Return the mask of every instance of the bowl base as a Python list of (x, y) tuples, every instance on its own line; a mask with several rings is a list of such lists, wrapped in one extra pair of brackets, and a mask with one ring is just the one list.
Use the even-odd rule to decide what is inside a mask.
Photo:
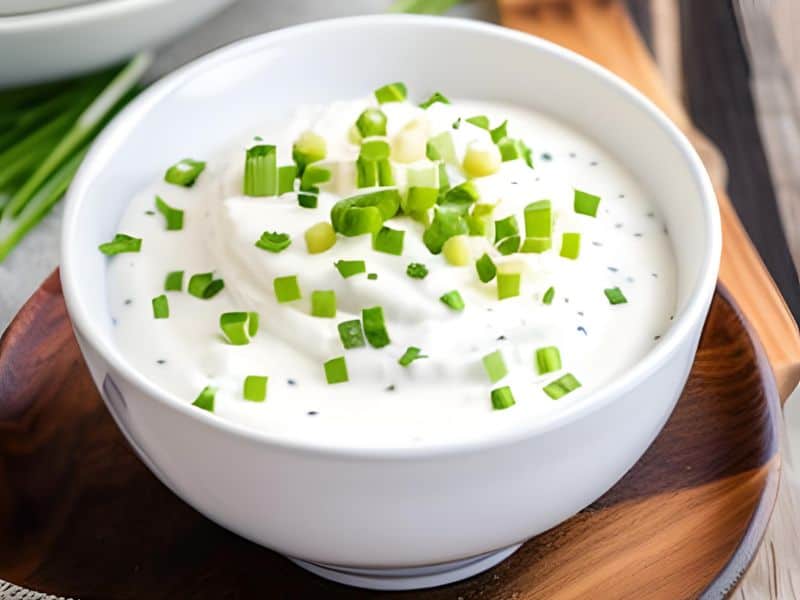
[(444, 585), (467, 578), (487, 570), (506, 559), (522, 545), (517, 544), (512, 546), (461, 560), (414, 568), (372, 569), (350, 568), (316, 563), (290, 558), (295, 564), (321, 577), (342, 584), (368, 589), (394, 591), (428, 588)]

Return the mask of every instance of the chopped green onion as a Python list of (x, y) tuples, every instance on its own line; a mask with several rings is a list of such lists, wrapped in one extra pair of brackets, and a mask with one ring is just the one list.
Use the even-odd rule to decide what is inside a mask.
[(497, 142), (497, 147), (500, 153), (503, 162), (505, 162), (525, 157), (527, 152), (529, 151), (522, 140), (506, 137)]
[(465, 304), (463, 299), (460, 294), (456, 289), (446, 293), (439, 298), (442, 302), (453, 310), (459, 312), (464, 310)]
[(477, 203), (474, 207), (471, 214), (466, 217), (469, 229), (470, 236), (480, 236), (492, 240), (494, 239), (494, 224), (491, 218), (495, 207), (494, 205)]
[(437, 91), (432, 94), (427, 100), (420, 104), (420, 108), (426, 109), (435, 103), (439, 102), (445, 104), (450, 104), (450, 102), (444, 95)]
[(504, 239), (496, 245), (497, 250), (503, 255), (506, 256), (514, 253), (520, 250), (520, 236), (511, 236)]
[(264, 231), (259, 239), (255, 244), (255, 246), (261, 249), (274, 253), (278, 253), (288, 248), (291, 243), (291, 239), (289, 235), (285, 233)]
[(466, 181), (459, 185), (452, 188), (440, 199), (439, 204), (440, 208), (445, 211), (456, 212), (462, 215), (466, 215), (471, 207), (481, 198), (477, 189), (472, 181)]
[(154, 317), (156, 319), (165, 319), (169, 317), (169, 309), (168, 300), (166, 295), (162, 294), (152, 299), (152, 305)]
[(460, 128), (461, 122), (461, 117), (458, 117), (452, 124), (452, 128), (456, 130), (457, 130)]
[(200, 393), (192, 404), (197, 407), (210, 412), (214, 412), (215, 396), (218, 388), (211, 386), (206, 386)]
[(478, 115), (464, 119), (468, 122), (482, 129), (489, 130), (489, 118), (484, 115)]
[(311, 312), (312, 316), (323, 318), (335, 318), (337, 311), (337, 305), (335, 291), (331, 290), (314, 290), (311, 295)]
[(332, 174), (330, 169), (319, 165), (308, 165), (304, 171), (301, 179), (300, 190), (318, 192), (317, 186), (331, 180)]
[(423, 187), (409, 187), (406, 198), (402, 202), (403, 211), (407, 214), (417, 214), (425, 212), (435, 205), (439, 194), (439, 188)]
[(312, 188), (314, 189), (300, 191), (298, 194), (298, 204), (302, 207), (312, 209), (317, 207), (318, 203), (318, 188)]
[(170, 206), (160, 197), (156, 195), (155, 200), (155, 205), (157, 209), (166, 218), (166, 229), (170, 231), (182, 230), (183, 226), (184, 212), (183, 210), (176, 209)]
[(615, 305), (627, 303), (627, 299), (623, 293), (617, 286), (613, 288), (605, 289), (604, 292), (610, 304)]
[(524, 210), (524, 217), (526, 237), (541, 238), (549, 238), (552, 234), (552, 212), (550, 200), (541, 200), (527, 205)]
[(362, 143), (360, 150), (359, 157), (369, 161), (379, 161), (389, 158), (391, 150), (389, 143), (384, 139), (370, 139)]
[(562, 238), (562, 245), (560, 255), (562, 257), (575, 260), (579, 257), (580, 249), (580, 245), (581, 233), (563, 233)]
[(445, 13), (462, 0), (395, 0), (389, 8), (389, 12), (396, 13), (411, 13), (435, 15), (441, 15)]
[(485, 370), (491, 382), (495, 383), (506, 376), (509, 373), (503, 356), (500, 350), (497, 350), (486, 355), (481, 359)]
[(391, 186), (395, 185), (394, 177), (390, 161), (387, 159), (377, 160), (378, 176), (378, 181), (381, 186)]
[(424, 264), (420, 263), (410, 263), (406, 269), (406, 273), (409, 277), (417, 279), (424, 279), (428, 274), (428, 268)]
[(545, 292), (542, 298), (542, 303), (546, 305), (550, 305), (554, 299), (555, 293), (555, 288), (551, 286)]
[(515, 401), (513, 395), (509, 386), (505, 386), (491, 391), (491, 398), (493, 409), (498, 410), (506, 409), (514, 405)]
[(494, 279), (497, 273), (497, 269), (496, 266), (488, 254), (484, 253), (476, 262), (476, 268), (480, 282), (487, 283)]
[(164, 180), (169, 183), (186, 187), (191, 187), (195, 182), (198, 177), (205, 169), (206, 163), (202, 161), (198, 161), (190, 158), (186, 158), (172, 166), (165, 172)]
[(468, 236), (463, 234), (452, 237), (445, 241), (442, 248), (442, 253), (447, 262), (451, 265), (456, 266), (465, 266), (469, 264), (472, 258), (470, 246), (468, 240)]
[(502, 124), (497, 127), (493, 128), (490, 132), (491, 138), (493, 143), (498, 144), (502, 140), (507, 137), (507, 128), (508, 122), (506, 119)]
[(574, 212), (592, 217), (596, 217), (601, 198), (598, 196), (576, 189), (574, 193)]
[(392, 157), (396, 162), (405, 163), (412, 163), (421, 160), (425, 156), (428, 132), (428, 125), (426, 120), (422, 119), (415, 119), (404, 126), (392, 139)]
[(359, 116), (355, 125), (358, 132), (364, 138), (374, 136), (386, 136), (387, 116), (378, 108), (366, 108)]
[(432, 222), (425, 230), (423, 234), (423, 242), (432, 254), (439, 254), (442, 250), (444, 243), (450, 238), (456, 235), (469, 234), (469, 228), (464, 217), (458, 213), (444, 210), (436, 209)]
[(511, 215), (503, 219), (495, 221), (495, 243), (496, 243), (508, 237), (517, 236), (519, 235), (519, 229), (517, 220), (515, 216)]
[(365, 260), (338, 260), (334, 265), (343, 278), (348, 278), (354, 275), (366, 272)]
[(297, 175), (301, 177), (308, 164), (319, 161), (325, 158), (327, 151), (325, 139), (311, 131), (304, 131), (293, 144), (292, 157), (297, 166), (298, 171)]
[(445, 131), (429, 139), (426, 146), (426, 157), (432, 161), (441, 160), (448, 164), (457, 164), (457, 157), (451, 133), (449, 131)]
[(304, 236), (309, 254), (316, 254), (324, 252), (328, 250), (335, 245), (337, 239), (336, 234), (329, 222), (320, 222), (307, 229)]
[(289, 302), (301, 299), (301, 293), (296, 274), (289, 276), (278, 277), (274, 279), (273, 284), (274, 292), (277, 300), (281, 303)]
[(378, 274), (376, 273), (370, 273), (367, 275), (367, 279), (370, 280), (377, 280), (378, 278)]
[(522, 154), (524, 159), (526, 163), (529, 168), (533, 169), (534, 167), (532, 156), (532, 151), (521, 139), (519, 142), (522, 148)]
[(263, 376), (250, 375), (245, 378), (243, 385), (243, 396), (245, 400), (256, 402), (261, 402), (266, 401), (268, 384), (268, 376)]
[(394, 216), (400, 208), (400, 195), (397, 189), (385, 189), (358, 195), (341, 200), (334, 205), (331, 210), (331, 220), (334, 230), (347, 236), (354, 236), (369, 233), (375, 233), (380, 229), (384, 221)]
[(538, 374), (541, 375), (560, 370), (562, 367), (560, 352), (558, 348), (554, 346), (538, 348), (535, 353), (535, 360)]
[(380, 174), (377, 162), (359, 156), (356, 161), (357, 187), (362, 188), (374, 187), (380, 185)]
[(401, 82), (390, 83), (375, 90), (374, 94), (379, 104), (403, 101), (407, 96), (407, 89), (405, 84)]
[(344, 348), (349, 349), (366, 346), (366, 344), (360, 320), (353, 320), (342, 322), (337, 325), (340, 339)]
[(324, 368), (327, 384), (333, 384), (347, 382), (349, 379), (345, 358), (343, 356), (330, 359), (324, 363)]
[(404, 367), (406, 367), (416, 360), (421, 359), (428, 358), (428, 356), (423, 354), (420, 348), (411, 346), (406, 349), (406, 350), (402, 356), (398, 360), (398, 364)]
[(366, 338), (370, 345), (376, 348), (384, 347), (390, 343), (390, 339), (386, 327), (382, 307), (378, 306), (362, 310), (362, 318), (364, 331)]
[(195, 274), (190, 278), (187, 290), (193, 296), (203, 299), (210, 299), (225, 287), (223, 279), (214, 279), (213, 273), (209, 273)]
[(526, 253), (541, 253), (549, 250), (552, 246), (552, 241), (550, 237), (526, 237), (523, 242), (519, 252)]
[(116, 234), (111, 242), (104, 243), (98, 246), (98, 249), (104, 254), (109, 256), (122, 253), (135, 252), (139, 252), (141, 248), (142, 240), (125, 234)]
[(373, 235), (372, 246), (375, 251), (381, 252), (398, 256), (402, 254), (405, 231), (392, 229), (385, 226)]
[(246, 156), (243, 185), (243, 194), (251, 197), (264, 197), (275, 196), (278, 192), (277, 150), (274, 145), (259, 144), (250, 148), (246, 151)]
[(259, 317), (258, 313), (252, 312), (228, 312), (221, 314), (219, 322), (220, 326), (227, 341), (232, 345), (245, 345), (249, 343), (252, 337), (256, 335), (259, 325)]
[(502, 300), (520, 295), (521, 278), (521, 274), (516, 272), (497, 272), (497, 284), (498, 300)]
[(286, 166), (282, 166), (278, 168), (278, 195), (294, 191), (294, 181), (297, 176), (297, 165), (288, 165)]
[(493, 174), (500, 169), (502, 161), (502, 157), (496, 145), (479, 142), (474, 141), (468, 144), (463, 160), (462, 167), (466, 175), (470, 178), (475, 178), (488, 176)]
[(556, 400), (581, 387), (581, 383), (569, 372), (558, 379), (543, 387), (543, 391), (552, 399)]
[(165, 279), (164, 290), (167, 291), (182, 291), (183, 283), (184, 271), (173, 271), (168, 273)]

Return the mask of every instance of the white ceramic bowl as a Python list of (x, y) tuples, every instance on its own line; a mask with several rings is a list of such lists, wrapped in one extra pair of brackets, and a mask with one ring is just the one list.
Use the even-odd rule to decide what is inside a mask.
[[(477, 572), (509, 554), (518, 543), (565, 520), (603, 494), (636, 462), (664, 425), (685, 383), (716, 283), (721, 241), (718, 210), (710, 182), (694, 150), (668, 119), (629, 85), (581, 57), (537, 38), (490, 25), (454, 19), (379, 16), (317, 22), (249, 39), (211, 54), (157, 83), (120, 114), (96, 142), (69, 191), (63, 234), (62, 282), (70, 315), (90, 370), (120, 428), (155, 474), (178, 495), (213, 520), (243, 536), (296, 559), (318, 563), (304, 567), (358, 585), (389, 588), (435, 585)], [(115, 346), (105, 292), (106, 262), (96, 246), (112, 237), (130, 197), (180, 155), (209, 156), (235, 133), (293, 105), (357, 96), (388, 80), (402, 80), (415, 90), (444, 90), (451, 96), (513, 102), (567, 122), (601, 142), (643, 182), (667, 219), (679, 268), (678, 306), (673, 324), (660, 343), (629, 372), (547, 422), (520, 422), (505, 432), (453, 445), (370, 450), (282, 442), (199, 410), (141, 377)]]
[(139, 51), (152, 48), (200, 23), (234, 0), (94, 0), (89, 3), (32, 13), (0, 17), (0, 87), (32, 83), (86, 72), (122, 61)]

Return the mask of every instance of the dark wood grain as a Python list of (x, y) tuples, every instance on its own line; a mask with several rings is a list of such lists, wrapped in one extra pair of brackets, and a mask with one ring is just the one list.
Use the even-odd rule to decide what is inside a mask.
[[(85, 599), (238, 598), (376, 598), (383, 594), (359, 591), (318, 579), (281, 557), (221, 529), (184, 504), (153, 477), (128, 448), (93, 387), (68, 323), (56, 274), (36, 293), (0, 340), (0, 578), (31, 589)], [(670, 598), (717, 597), (736, 582), (755, 552), (773, 506), (778, 480), (777, 432), (778, 398), (762, 353), (725, 294), (716, 296), (689, 383), (668, 425), (637, 465), (606, 495), (566, 523), (528, 542), (510, 559), (489, 572), (457, 584), (421, 593), (394, 594), (403, 597), (439, 599), (452, 598)]]

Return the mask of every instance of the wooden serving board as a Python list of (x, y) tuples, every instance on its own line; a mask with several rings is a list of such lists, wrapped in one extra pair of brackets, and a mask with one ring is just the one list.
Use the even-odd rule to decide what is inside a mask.
[[(376, 598), (385, 594), (357, 590), (317, 578), (280, 556), (244, 540), (210, 522), (171, 493), (137, 459), (114, 424), (91, 381), (68, 322), (58, 276), (55, 272), (29, 301), (0, 340), (0, 578), (32, 590), (90, 600), (193, 598)], [(665, 429), (634, 468), (606, 495), (567, 522), (527, 542), (515, 555), (490, 571), (460, 583), (427, 591), (394, 595), (425, 599), (515, 598), (519, 600), (585, 598), (677, 599), (699, 597), (718, 598), (733, 588), (752, 559), (765, 530), (777, 494), (779, 475), (778, 437), (780, 401), (764, 352), (725, 291), (717, 292), (688, 385)]]

